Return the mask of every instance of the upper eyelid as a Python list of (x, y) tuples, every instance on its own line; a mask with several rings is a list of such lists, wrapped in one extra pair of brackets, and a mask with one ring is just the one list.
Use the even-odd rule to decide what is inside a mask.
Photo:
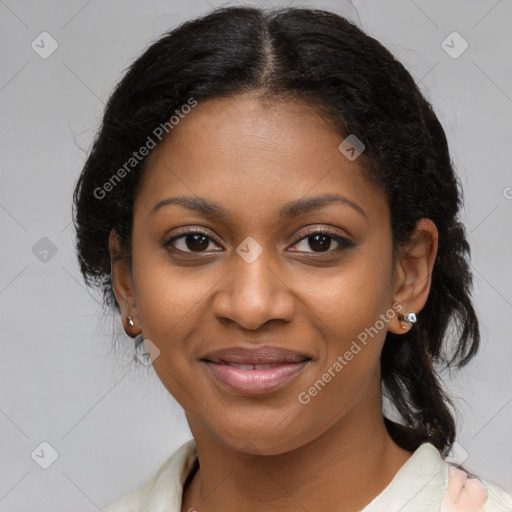
[(165, 238), (165, 244), (167, 244), (171, 241), (189, 235), (200, 234), (209, 238), (218, 243), (216, 235), (212, 236), (209, 232), (205, 231), (205, 228), (184, 228), (184, 230), (178, 233), (173, 234), (173, 236)]

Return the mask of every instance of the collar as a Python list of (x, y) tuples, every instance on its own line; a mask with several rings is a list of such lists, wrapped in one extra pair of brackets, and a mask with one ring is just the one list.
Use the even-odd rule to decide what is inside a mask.
[(181, 512), (183, 486), (197, 459), (197, 452), (195, 440), (191, 439), (179, 447), (164, 463), (152, 479), (152, 484), (149, 489), (146, 498), (144, 509), (145, 512)]
[(448, 465), (442, 458), (437, 448), (428, 441), (419, 446), (405, 464), (401, 467), (387, 487), (368, 504), (360, 512), (383, 512), (393, 510), (399, 510), (403, 512), (429, 512), (439, 509), (441, 499), (446, 489), (448, 477)]

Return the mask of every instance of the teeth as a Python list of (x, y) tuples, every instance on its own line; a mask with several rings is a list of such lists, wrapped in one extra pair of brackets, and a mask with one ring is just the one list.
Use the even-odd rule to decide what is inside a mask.
[(249, 364), (237, 364), (231, 363), (228, 365), (238, 369), (245, 370), (264, 370), (269, 369), (276, 366), (279, 366), (279, 363), (269, 364), (255, 364), (257, 365)]

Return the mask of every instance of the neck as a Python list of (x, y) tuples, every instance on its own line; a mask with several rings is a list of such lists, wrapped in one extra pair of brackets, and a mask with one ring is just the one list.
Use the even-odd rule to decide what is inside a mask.
[(354, 411), (350, 418), (345, 417), (311, 442), (283, 454), (267, 456), (253, 456), (242, 454), (204, 432), (188, 418), (196, 442), (200, 466), (190, 484), (184, 491), (182, 511), (197, 509), (202, 512), (213, 512), (229, 510), (241, 510), (252, 512), (267, 510), (294, 511), (301, 509), (311, 511), (330, 510), (353, 512), (361, 510), (389, 484), (397, 472), (412, 454), (396, 445), (387, 432), (382, 415), (370, 418), (367, 411)]

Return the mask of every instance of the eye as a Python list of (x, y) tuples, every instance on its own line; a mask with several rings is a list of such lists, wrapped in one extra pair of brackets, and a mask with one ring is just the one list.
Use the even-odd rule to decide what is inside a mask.
[(198, 253), (207, 251), (210, 244), (214, 239), (202, 231), (198, 230), (192, 230), (182, 233), (181, 235), (173, 237), (164, 243), (164, 247), (170, 247), (178, 251), (188, 253)]
[[(309, 245), (309, 247), (314, 251), (302, 250), (291, 251), (293, 252), (303, 252), (332, 253), (341, 249), (353, 247), (355, 245), (349, 239), (336, 232), (330, 230), (319, 228), (314, 228), (307, 233), (306, 236), (299, 240), (295, 245), (300, 245), (301, 243), (305, 246)], [(332, 243), (332, 239), (339, 245), (333, 249), (331, 249)]]
[[(334, 231), (321, 228), (315, 228), (308, 231), (304, 237), (294, 244), (295, 246), (308, 245), (312, 251), (305, 248), (304, 249), (292, 250), (292, 252), (301, 252), (330, 253), (355, 246), (349, 239)], [(209, 250), (210, 244), (216, 242), (210, 235), (200, 230), (190, 230), (171, 238), (162, 244), (165, 248), (169, 247), (177, 251), (185, 253), (201, 253)], [(333, 240), (339, 245), (333, 249), (331, 248)], [(216, 251), (223, 249), (212, 249)]]

